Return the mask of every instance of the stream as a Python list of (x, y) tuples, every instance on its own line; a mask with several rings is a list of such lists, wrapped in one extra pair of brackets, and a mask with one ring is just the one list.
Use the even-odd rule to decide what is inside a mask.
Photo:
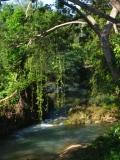
[(103, 135), (106, 129), (106, 125), (93, 124), (84, 126), (66, 126), (61, 123), (57, 124), (55, 124), (51, 121), (44, 123), (34, 125), (18, 131), (9, 137), (5, 140), (0, 141), (0, 160), (56, 160), (56, 156), (67, 147), (70, 145), (75, 144), (89, 143), (98, 137), (98, 136)]

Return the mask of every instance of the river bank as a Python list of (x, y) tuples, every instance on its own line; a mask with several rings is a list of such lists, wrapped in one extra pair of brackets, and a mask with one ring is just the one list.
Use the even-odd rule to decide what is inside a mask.
[(107, 136), (102, 136), (98, 138), (90, 144), (86, 145), (86, 144), (83, 145), (79, 144), (75, 144), (68, 147), (60, 154), (58, 159), (56, 160), (79, 160), (77, 159), (84, 160), (120, 160), (120, 139), (119, 139), (115, 137), (106, 135)]
[[(81, 160), (112, 160), (104, 157), (113, 153), (110, 153), (114, 147), (118, 157), (117, 149), (115, 147), (119, 148), (120, 147), (118, 143), (119, 141), (117, 137), (111, 136), (103, 136), (106, 131), (113, 125), (112, 123), (117, 121), (119, 117), (117, 117), (118, 110), (114, 109), (108, 110), (102, 108), (90, 107), (84, 108), (82, 105), (82, 111), (80, 107), (74, 107), (74, 109), (69, 108), (68, 113), (68, 117), (62, 117), (64, 108), (61, 113), (61, 117), (58, 116), (56, 119), (51, 119), (41, 123), (27, 127), (27, 126), (31, 124), (27, 124), (25, 129), (19, 129), (25, 127), (23, 112), (22, 111), (18, 112), (19, 121), (15, 121), (14, 117), (10, 122), (9, 120), (11, 119), (7, 119), (5, 128), (7, 128), (8, 124), (13, 126), (13, 122), (18, 128), (13, 128), (8, 132), (9, 134), (6, 139), (0, 140), (1, 145), (0, 148), (0, 152), (1, 160), (45, 160), (77, 160), (81, 157)], [(81, 120), (83, 112), (85, 116), (85, 114), (91, 115), (95, 117), (99, 118), (99, 123), (94, 121), (87, 123), (88, 119), (84, 117), (84, 124), (83, 120), (76, 123), (76, 119), (77, 119)], [(102, 116), (108, 117), (108, 113), (113, 116), (112, 120), (116, 121), (111, 121), (104, 123), (101, 120)], [(71, 120), (73, 124), (69, 123), (65, 123), (70, 119)], [(73, 115), (77, 118), (75, 119), (69, 118)], [(95, 155), (93, 158), (93, 153)], [(91, 116), (88, 118), (92, 118)], [(19, 130), (16, 132), (14, 131)], [(13, 133), (15, 134), (10, 134)], [(115, 160), (117, 159), (112, 159)]]
[[(64, 123), (66, 125), (79, 125), (105, 123), (112, 123), (117, 122), (120, 118), (119, 109), (116, 107), (107, 108), (103, 107), (89, 106), (90, 107), (84, 106), (77, 106), (67, 109), (67, 113), (65, 108), (61, 109), (63, 111), (59, 111), (57, 112), (58, 118), (59, 116), (59, 114), (67, 116), (66, 117), (65, 120), (63, 117), (62, 123)], [(27, 112), (25, 113), (24, 108), (20, 107), (23, 105), (18, 104), (20, 105), (6, 107), (0, 108), (0, 138), (6, 137), (8, 135), (18, 130), (19, 129), (26, 127), (39, 122), (37, 118), (35, 120), (35, 116), (31, 115), (32, 113), (29, 111)], [(54, 123), (58, 123), (59, 122), (59, 117), (58, 120), (56, 121), (54, 121)], [(66, 113), (64, 113), (65, 111)], [(27, 113), (27, 117), (26, 114)]]
[(76, 125), (85, 124), (89, 124), (94, 123), (92, 124), (108, 123), (112, 123), (116, 122), (120, 120), (120, 111), (118, 107), (107, 107), (101, 106), (103, 107), (99, 106), (77, 106), (73, 108), (72, 108), (69, 110), (67, 120), (64, 122), (68, 125)]
[(84, 126), (69, 126), (59, 125), (61, 124), (56, 125), (50, 122), (51, 123), (44, 123), (31, 126), (14, 133), (14, 134), (8, 137), (8, 139), (0, 141), (1, 145), (0, 146), (0, 154), (1, 160), (45, 160), (57, 160), (63, 152), (65, 149), (74, 144), (81, 144), (81, 145), (90, 143), (98, 137), (104, 134), (109, 126), (103, 125), (97, 125), (99, 124)]
[(32, 117), (30, 112), (28, 112), (28, 116), (26, 116), (24, 108), (22, 108), (22, 105), (18, 103), (17, 105), (11, 105), (0, 107), (0, 138), (6, 138), (6, 137), (19, 129), (27, 127), (38, 122), (38, 120)]

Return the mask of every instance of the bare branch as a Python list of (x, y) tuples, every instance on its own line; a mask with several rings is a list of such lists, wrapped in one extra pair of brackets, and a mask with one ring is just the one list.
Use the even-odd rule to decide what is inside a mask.
[[(103, 31), (102, 35), (104, 33), (107, 37), (109, 35), (111, 28), (112, 30), (113, 24), (113, 23), (109, 21), (108, 20), (103, 30)], [(118, 11), (114, 6), (111, 11), (110, 16), (114, 18), (117, 16), (118, 12)]]
[(27, 46), (31, 45), (32, 44), (32, 40), (33, 41), (38, 37), (42, 37), (40, 38), (44, 37), (55, 30), (61, 27), (72, 24), (89, 24), (89, 25), (95, 32), (99, 37), (100, 35), (100, 30), (99, 26), (96, 22), (94, 18), (90, 15), (87, 15), (87, 16), (80, 11), (79, 9), (72, 5), (66, 2), (63, 3), (66, 5), (75, 11), (76, 11), (83, 17), (86, 22), (78, 20), (74, 21), (66, 22), (59, 25), (57, 25), (51, 28), (40, 34), (34, 36), (34, 38), (31, 38), (28, 43)]
[(100, 29), (99, 25), (98, 25), (93, 17), (89, 15), (90, 16), (88, 16), (81, 12), (78, 8), (73, 5), (68, 3), (63, 0), (61, 0), (65, 5), (69, 7), (75, 11), (77, 11), (88, 24), (94, 31), (99, 37), (100, 35)]
[(49, 29), (42, 34), (37, 35), (37, 37), (43, 37), (47, 34), (61, 27), (72, 24), (84, 24), (85, 26), (86, 22), (78, 20), (75, 21), (72, 21), (60, 24), (61, 25), (57, 25), (52, 28)]
[(93, 26), (97, 25), (97, 23), (94, 18), (90, 15), (87, 16), (87, 17), (89, 21), (90, 21)]
[[(86, 4), (78, 0), (68, 0), (68, 1), (73, 3), (74, 4), (79, 6), (83, 9), (84, 9), (94, 14), (100, 16), (98, 17), (104, 18), (112, 22), (113, 23), (118, 24), (116, 23), (120, 23), (120, 20), (118, 20), (114, 18), (107, 14), (105, 14), (101, 11), (100, 10)], [(64, 0), (58, 0), (61, 1), (62, 3), (66, 3), (65, 2)]]
[[(112, 74), (113, 78), (115, 81), (120, 79), (120, 72), (118, 68), (117, 67), (116, 65), (115, 67), (115, 63), (114, 61), (115, 57), (109, 41), (109, 38), (110, 32), (113, 27), (113, 23), (109, 21), (108, 21), (105, 26), (102, 32), (101, 33), (101, 46), (105, 56), (106, 60), (107, 63), (110, 70)], [(117, 15), (118, 14), (118, 10), (114, 7), (113, 7), (110, 14), (111, 16), (111, 17), (115, 18)]]
[(66, 22), (55, 26), (47, 30), (41, 34), (35, 35), (34, 38), (30, 39), (27, 45), (27, 46), (31, 45), (32, 41), (36, 39), (37, 37), (41, 37), (42, 38), (46, 36), (50, 33), (54, 31), (59, 28), (69, 25), (74, 24), (79, 24), (86, 25), (87, 23), (83, 21), (79, 20), (75, 20), (75, 21)]
[(113, 27), (116, 34), (120, 33), (118, 31), (117, 25), (115, 24), (113, 24)]
[(25, 13), (27, 19), (29, 13), (28, 13), (30, 9), (32, 6), (32, 1), (30, 1), (27, 6)]
[(120, 0), (111, 0), (110, 2), (114, 8), (115, 7), (120, 13)]
[(8, 96), (5, 98), (0, 100), (0, 104), (4, 103), (4, 102), (8, 101), (17, 94), (17, 91), (13, 92), (10, 96)]

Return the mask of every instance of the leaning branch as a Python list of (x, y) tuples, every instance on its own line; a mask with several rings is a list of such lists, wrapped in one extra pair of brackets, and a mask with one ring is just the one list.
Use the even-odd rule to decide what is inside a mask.
[(114, 7), (120, 12), (120, 0), (110, 0), (111, 5)]
[(40, 34), (35, 35), (34, 38), (30, 39), (27, 45), (28, 47), (32, 42), (32, 41), (36, 39), (38, 37), (42, 38), (46, 36), (50, 33), (54, 31), (59, 28), (69, 25), (74, 24), (79, 24), (86, 25), (87, 23), (83, 21), (79, 20), (75, 20), (75, 21), (66, 22), (55, 26), (51, 28)]
[[(115, 81), (120, 79), (120, 72), (119, 68), (115, 65), (114, 59), (115, 57), (111, 47), (109, 46), (111, 46), (109, 40), (109, 36), (110, 32), (113, 27), (113, 22), (112, 24), (109, 20), (104, 27), (102, 32), (101, 33), (101, 46), (105, 56), (106, 60), (107, 63), (110, 70), (112, 74), (112, 76)], [(118, 10), (114, 7), (113, 7), (110, 14), (111, 16), (111, 17), (115, 18), (117, 15), (118, 14)]]
[(5, 98), (0, 100), (0, 104), (4, 103), (4, 102), (8, 101), (17, 94), (17, 91), (13, 92), (10, 96), (5, 97)]
[(74, 21), (72, 21), (64, 23), (61, 24), (53, 27), (49, 29), (42, 34), (35, 35), (38, 37), (43, 37), (47, 35), (49, 33), (61, 27), (72, 24), (82, 24), (86, 25), (86, 22), (78, 20)]
[[(89, 12), (99, 16), (99, 17), (104, 18), (112, 22), (112, 23), (119, 24), (120, 22), (120, 20), (118, 20), (114, 18), (107, 14), (105, 14), (101, 11), (100, 10), (93, 7), (82, 2), (78, 0), (68, 0), (68, 1), (73, 3), (74, 5), (78, 5), (79, 6), (83, 9), (89, 11)], [(66, 4), (65, 0), (58, 0), (64, 4), (65, 2)]]
[(79, 15), (80, 13), (80, 15), (86, 22), (94, 31), (99, 37), (100, 35), (100, 29), (99, 25), (98, 25), (93, 17), (89, 15), (86, 15), (80, 10), (75, 6), (71, 4), (64, 1), (64, 5), (65, 5), (70, 8), (74, 11), (76, 11)]
[(28, 4), (28, 5), (25, 12), (26, 17), (27, 19), (28, 15), (30, 9), (32, 5), (32, 4), (31, 0)]

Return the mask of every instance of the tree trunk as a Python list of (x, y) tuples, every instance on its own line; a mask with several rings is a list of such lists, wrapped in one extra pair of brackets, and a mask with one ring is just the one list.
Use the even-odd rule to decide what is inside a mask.
[[(112, 76), (115, 81), (119, 81), (120, 77), (120, 72), (115, 63), (115, 56), (111, 47), (111, 45), (109, 41), (109, 38), (111, 30), (113, 27), (113, 23), (108, 21), (104, 27), (102, 32), (101, 32), (99, 37), (100, 39), (102, 49), (106, 59), (107, 64), (111, 72)], [(114, 6), (111, 11), (110, 16), (114, 18), (117, 16), (118, 12), (118, 11)]]
[(109, 42), (109, 40), (107, 36), (103, 33), (102, 33), (100, 37), (101, 47), (105, 56), (106, 61), (109, 68), (111, 72), (113, 79), (116, 81), (120, 79), (120, 74), (118, 69), (115, 64), (115, 57), (112, 50), (110, 46), (111, 46)]

